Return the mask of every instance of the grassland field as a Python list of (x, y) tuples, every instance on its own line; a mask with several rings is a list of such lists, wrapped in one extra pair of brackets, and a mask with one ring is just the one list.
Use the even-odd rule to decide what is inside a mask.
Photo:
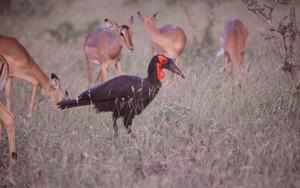
[[(21, 80), (14, 80), (13, 104), (12, 109), (17, 118), (16, 133), (16, 146), (19, 158), (16, 166), (10, 174), (6, 168), (8, 151), (7, 136), (3, 135), (0, 146), (1, 150), (0, 187), (169, 187), (234, 187), (265, 188), (300, 187), (300, 97), (296, 95), (289, 75), (280, 69), (280, 58), (278, 49), (272, 42), (264, 40), (261, 33), (265, 32), (264, 23), (249, 11), (241, 2), (236, 0), (220, 2), (213, 10), (214, 16), (211, 28), (207, 27), (211, 9), (202, 1), (192, 1), (189, 5), (190, 17), (195, 23), (195, 28), (191, 27), (182, 9), (172, 1), (135, 1), (115, 0), (107, 1), (91, 0), (87, 1), (71, 0), (45, 2), (41, 0), (32, 1), (27, 11), (13, 3), (12, 12), (0, 14), (0, 34), (14, 36), (23, 44), (43, 70), (49, 75), (52, 71), (57, 74), (72, 98), (87, 88), (87, 79), (83, 45), (85, 34), (90, 27), (103, 24), (103, 20), (108, 17), (120, 23), (127, 23), (130, 16), (134, 14), (134, 40), (135, 50), (132, 54), (124, 47), (121, 62), (124, 73), (145, 77), (151, 56), (150, 45), (141, 21), (136, 16), (137, 10), (149, 15), (159, 10), (158, 25), (174, 23), (183, 27), (186, 31), (188, 38), (188, 44), (182, 56), (181, 68), (187, 79), (180, 79), (176, 87), (166, 80), (157, 96), (141, 115), (137, 116), (134, 120), (132, 128), (136, 138), (130, 137), (119, 120), (119, 137), (114, 140), (111, 113), (96, 113), (93, 107), (83, 107), (62, 111), (56, 110), (42, 90), (38, 95), (34, 114), (31, 119), (25, 118), (32, 89), (30, 84)], [(231, 18), (239, 18), (244, 22), (250, 33), (245, 58), (242, 67), (244, 77), (241, 90), (237, 89), (233, 79), (224, 80), (224, 73), (220, 71), (223, 67), (223, 57), (216, 58), (215, 54), (220, 44), (219, 37), (225, 21)], [(286, 11), (285, 7), (276, 9), (275, 20), (280, 18)], [(295, 56), (299, 64), (300, 54), (300, 42), (296, 46)], [(296, 3), (296, 17), (300, 24), (300, 4)], [(114, 77), (114, 67), (110, 67), (110, 78)], [(197, 40), (204, 46), (197, 46)], [(1, 102), (5, 98), (1, 92)]]

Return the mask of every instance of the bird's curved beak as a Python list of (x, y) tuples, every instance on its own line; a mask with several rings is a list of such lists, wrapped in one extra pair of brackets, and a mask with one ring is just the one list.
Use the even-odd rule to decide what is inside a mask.
[(162, 67), (182, 77), (182, 78), (186, 78), (185, 77), (181, 71), (175, 64), (173, 59), (169, 58), (167, 58), (167, 63), (163, 64)]

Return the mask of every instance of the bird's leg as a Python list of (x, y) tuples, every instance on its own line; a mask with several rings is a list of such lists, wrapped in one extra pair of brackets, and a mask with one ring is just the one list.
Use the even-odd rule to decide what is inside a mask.
[(86, 58), (87, 69), (88, 83), (88, 88), (91, 88), (93, 85), (93, 69), (92, 64), (89, 60), (87, 56)]
[(117, 138), (118, 136), (118, 129), (117, 122), (117, 118), (114, 114), (113, 116), (113, 123), (114, 133), (114, 137)]
[(105, 82), (106, 80), (107, 82), (108, 76), (108, 67), (105, 65), (101, 65), (101, 67), (98, 77), (98, 83), (102, 83), (101, 84)]
[(230, 75), (230, 67), (229, 63), (230, 59), (229, 54), (225, 52), (224, 55), (224, 67), (225, 77), (225, 81), (227, 81)]
[(127, 130), (128, 134), (130, 134), (134, 139), (135, 137), (135, 136), (132, 132), (131, 126), (133, 121), (133, 116), (128, 116), (124, 117), (123, 121), (124, 125)]

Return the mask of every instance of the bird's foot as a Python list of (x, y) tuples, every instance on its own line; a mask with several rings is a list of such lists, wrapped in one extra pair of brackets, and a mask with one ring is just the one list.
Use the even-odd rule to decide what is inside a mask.
[(118, 133), (116, 132), (115, 131), (114, 136), (115, 139), (118, 138)]

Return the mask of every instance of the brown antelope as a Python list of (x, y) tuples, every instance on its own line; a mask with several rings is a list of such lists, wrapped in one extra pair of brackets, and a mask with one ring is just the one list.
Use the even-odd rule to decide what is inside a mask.
[[(187, 41), (186, 36), (184, 30), (180, 27), (175, 25), (169, 24), (163, 26), (159, 28), (157, 28), (156, 23), (157, 19), (156, 18), (158, 13), (156, 13), (152, 16), (144, 16), (139, 12), (137, 12), (138, 17), (142, 20), (145, 28), (151, 41), (152, 45), (152, 51), (154, 55), (159, 54), (165, 54), (165, 55), (170, 57), (175, 58), (175, 64), (179, 66), (180, 64), (180, 57), (184, 50)], [(175, 78), (175, 74), (173, 72), (173, 79)]]
[[(9, 151), (9, 168), (13, 167), (16, 163), (17, 158), (17, 154), (15, 150), (15, 118), (13, 114), (0, 102), (0, 142), (1, 140), (2, 132), (3, 128), (5, 128), (7, 132), (8, 137)], [(8, 78), (8, 65), (6, 60), (1, 54), (0, 57), (0, 91), (4, 88)]]
[(6, 86), (6, 105), (9, 111), (11, 111), (12, 84), (13, 77), (27, 81), (32, 84), (33, 90), (32, 89), (31, 101), (29, 107), (28, 114), (27, 112), (27, 117), (31, 118), (33, 112), (36, 98), (36, 94), (38, 86), (42, 87), (50, 98), (53, 103), (55, 104), (60, 101), (67, 96), (67, 92), (60, 87), (60, 83), (58, 78), (55, 74), (51, 74), (50, 80), (46, 75), (36, 63), (24, 47), (20, 44), (18, 40), (14, 38), (0, 35), (0, 53), (4, 56), (8, 63), (9, 69), (9, 75), (8, 80)]
[(246, 41), (248, 36), (248, 31), (240, 20), (230, 20), (225, 23), (224, 31), (221, 37), (222, 44), (222, 48), (224, 55), (224, 61), (225, 71), (229, 73), (231, 67), (230, 63), (231, 63), (234, 69), (235, 78), (238, 82), (239, 87), (241, 87), (241, 78), (242, 78), (240, 70), (240, 66), (242, 63), (245, 50)]
[(115, 22), (105, 18), (106, 27), (100, 27), (92, 29), (88, 34), (85, 39), (84, 48), (86, 58), (88, 81), (88, 87), (93, 86), (93, 74), (92, 63), (100, 65), (100, 71), (98, 77), (98, 82), (102, 83), (108, 79), (107, 71), (110, 65), (115, 64), (116, 74), (119, 75), (122, 73), (120, 61), (121, 56), (122, 46), (126, 45), (129, 50), (133, 51), (134, 49), (132, 38), (133, 34), (132, 32), (133, 16), (131, 16), (128, 25), (119, 25)]

